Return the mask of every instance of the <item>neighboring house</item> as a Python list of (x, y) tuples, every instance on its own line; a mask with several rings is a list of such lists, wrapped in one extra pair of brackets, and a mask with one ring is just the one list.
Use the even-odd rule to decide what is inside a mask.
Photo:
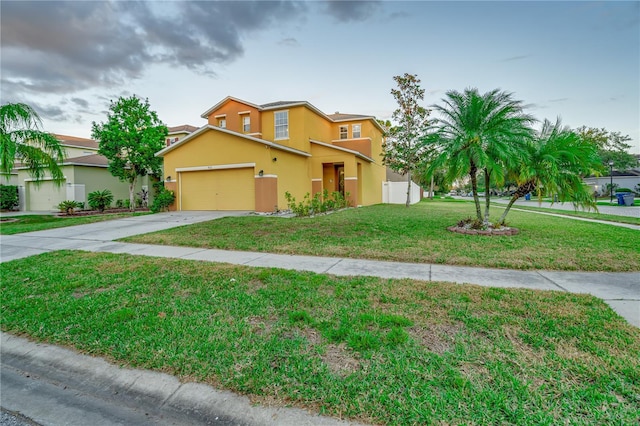
[[(402, 175), (388, 168), (386, 170), (386, 180), (383, 185), (383, 202), (393, 204), (405, 204), (407, 199), (408, 177), (407, 175)], [(423, 192), (419, 185), (413, 181), (411, 182), (410, 201), (411, 205), (417, 203), (422, 199)]]
[(168, 128), (168, 133), (167, 137), (165, 141), (166, 146), (169, 146), (184, 138), (198, 129), (197, 127), (189, 125), (182, 125)]
[(246, 210), (269, 212), (287, 208), (285, 193), (288, 192), (300, 202), (307, 193), (312, 195), (326, 189), (330, 192), (338, 191), (347, 195), (352, 206), (382, 203), (382, 185), (385, 180), (385, 167), (381, 164), (383, 130), (373, 116), (334, 113), (327, 115), (306, 101), (278, 102), (258, 105), (228, 96), (201, 115), (208, 120), (207, 124), (155, 154), (164, 158), (165, 187), (176, 192), (176, 201), (173, 207), (178, 210)]
[[(57, 210), (57, 205), (61, 202), (67, 200), (82, 202), (87, 206), (87, 195), (92, 191), (108, 189), (112, 192), (115, 199), (129, 200), (129, 190), (128, 183), (120, 181), (108, 171), (108, 159), (98, 153), (99, 146), (96, 140), (63, 135), (55, 135), (65, 150), (65, 159), (61, 165), (65, 179), (61, 185), (57, 185), (49, 178), (45, 178), (42, 182), (36, 183), (25, 167), (18, 164), (14, 170), (17, 174), (17, 181), (20, 197), (20, 210), (33, 211), (48, 211)], [(137, 192), (144, 188), (150, 190), (149, 177), (140, 178), (136, 191)]]
[(602, 195), (607, 195), (607, 187), (613, 180), (613, 184), (620, 188), (627, 188), (635, 191), (636, 186), (640, 184), (640, 169), (632, 169), (630, 170), (621, 172), (616, 170), (614, 170), (610, 176), (607, 170), (606, 175), (598, 177), (589, 177), (584, 179), (584, 182), (595, 192)]

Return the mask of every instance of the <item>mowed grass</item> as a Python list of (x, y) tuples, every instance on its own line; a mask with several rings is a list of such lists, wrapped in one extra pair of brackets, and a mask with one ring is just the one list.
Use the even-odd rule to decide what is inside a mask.
[[(475, 215), (474, 204), (463, 201), (424, 201), (408, 208), (401, 205), (379, 205), (343, 211), (328, 215), (310, 218), (290, 218), (255, 216), (226, 218), (123, 239), (130, 242), (250, 251), (374, 259), (393, 261), (475, 266), (501, 268), (585, 271), (640, 271), (639, 231), (635, 230), (517, 211), (510, 212), (507, 218), (509, 225), (519, 228), (520, 232), (517, 236), (491, 236), (463, 235), (449, 232), (446, 228), (455, 224), (460, 220)], [(497, 217), (504, 209), (494, 207), (492, 211)]]
[[(544, 207), (539, 207), (518, 205), (514, 205), (514, 209), (537, 211), (545, 213), (551, 213), (565, 215), (563, 216), (577, 217), (614, 222), (636, 225), (640, 225), (640, 217), (621, 216), (592, 212), (568, 210), (557, 209)], [(496, 204), (496, 206), (502, 206), (503, 209), (505, 204)], [(620, 207), (619, 208), (624, 209), (624, 207)]]
[(111, 213), (99, 214), (88, 216), (62, 216), (62, 217), (51, 215), (24, 215), (12, 217), (3, 215), (0, 221), (0, 234), (8, 235), (50, 229), (91, 223), (124, 218), (146, 214), (149, 212), (137, 213)]
[(323, 414), (378, 424), (636, 424), (640, 415), (640, 330), (627, 324), (602, 301), (592, 296), (548, 291), (512, 290), (442, 283), (355, 277), (340, 277), (290, 271), (116, 254), (61, 251), (1, 264), (1, 324), (4, 331), (78, 349), (87, 354), (104, 357), (119, 364), (171, 373), (186, 381), (196, 381), (248, 395), (256, 403), (305, 407)]

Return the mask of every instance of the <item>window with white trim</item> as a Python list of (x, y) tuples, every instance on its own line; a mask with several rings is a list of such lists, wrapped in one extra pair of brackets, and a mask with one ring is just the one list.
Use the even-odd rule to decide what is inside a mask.
[(250, 116), (248, 115), (242, 117), (243, 127), (243, 132), (247, 133), (250, 132)]
[(226, 128), (226, 119), (222, 118), (221, 117), (218, 121), (218, 127), (222, 128)]
[(339, 139), (347, 139), (348, 137), (348, 126), (346, 125), (342, 125), (340, 126), (339, 127)]
[(361, 136), (361, 125), (359, 124), (353, 124), (352, 127), (352, 138), (360, 138)]
[(275, 139), (287, 139), (289, 136), (288, 113), (288, 110), (283, 111), (277, 111), (274, 113), (275, 133)]

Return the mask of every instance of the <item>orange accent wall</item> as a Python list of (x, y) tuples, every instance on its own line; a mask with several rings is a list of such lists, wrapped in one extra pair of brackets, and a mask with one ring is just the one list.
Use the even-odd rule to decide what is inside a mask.
[(360, 139), (356, 140), (332, 141), (333, 145), (352, 150), (357, 151), (365, 155), (370, 158), (372, 155), (371, 140), (367, 139)]
[(221, 115), (226, 115), (226, 129), (240, 133), (243, 133), (242, 118), (248, 114), (238, 114), (241, 112), (250, 111), (248, 115), (250, 116), (250, 131), (245, 133), (261, 133), (261, 121), (260, 112), (255, 108), (246, 104), (230, 99), (215, 111), (212, 111), (208, 117), (208, 123), (214, 126), (218, 126), (218, 118), (215, 117)]
[(255, 178), (255, 212), (274, 212), (277, 208), (278, 202), (277, 183), (278, 179), (274, 176), (259, 176)]
[[(177, 182), (173, 181), (175, 182), (165, 182), (164, 185), (165, 189), (172, 191), (176, 194), (176, 186)], [(177, 209), (177, 203), (174, 201), (169, 207), (170, 212), (171, 211), (176, 211)]]
[(316, 194), (317, 193), (322, 193), (323, 189), (323, 182), (321, 181), (312, 181), (312, 196)]
[(358, 180), (354, 180), (350, 179), (351, 180), (345, 180), (344, 185), (345, 193), (349, 192), (348, 201), (350, 206), (355, 207), (358, 205), (358, 197), (359, 199), (358, 190)]

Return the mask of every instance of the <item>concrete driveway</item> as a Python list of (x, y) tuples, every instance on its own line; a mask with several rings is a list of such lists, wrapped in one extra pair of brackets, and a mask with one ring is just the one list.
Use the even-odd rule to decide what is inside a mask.
[(153, 232), (230, 216), (236, 216), (249, 215), (248, 211), (185, 211), (183, 212), (170, 212), (138, 216), (101, 222), (13, 235), (0, 235), (0, 262), (4, 262), (38, 254), (53, 250), (74, 249), (80, 249), (91, 250), (92, 243), (101, 243), (135, 235)]

